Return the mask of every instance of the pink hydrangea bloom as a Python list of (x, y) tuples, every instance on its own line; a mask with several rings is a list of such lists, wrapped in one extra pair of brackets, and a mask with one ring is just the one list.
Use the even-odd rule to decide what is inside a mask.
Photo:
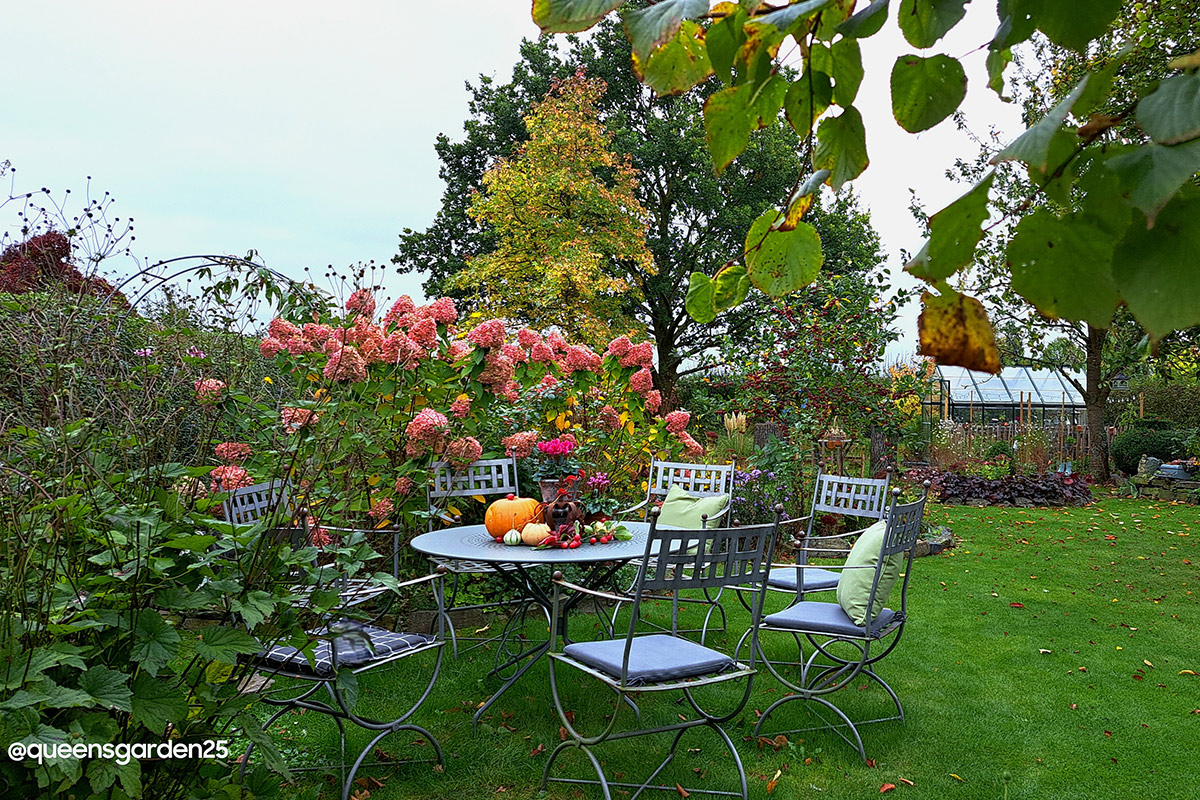
[(682, 433), (686, 428), (690, 421), (690, 412), (680, 410), (668, 413), (665, 418), (666, 425), (668, 432), (675, 433)]
[(605, 356), (612, 356), (619, 359), (629, 351), (632, 345), (628, 337), (623, 335), (612, 340), (609, 344), (605, 352)]
[(661, 408), (662, 402), (661, 393), (657, 390), (653, 390), (645, 393), (645, 406), (647, 411), (652, 414), (657, 412)]
[(485, 367), (478, 377), (479, 382), (489, 387), (497, 394), (502, 393), (506, 384), (512, 379), (514, 370), (513, 363), (500, 350), (493, 350), (486, 356)]
[(684, 446), (684, 456), (692, 460), (698, 460), (704, 456), (704, 447), (697, 442), (691, 435), (685, 432), (681, 432), (676, 434), (678, 441)]
[(600, 356), (585, 346), (569, 345), (566, 350), (561, 362), (564, 369), (567, 373), (571, 373), (583, 371), (600, 372), (602, 364), (602, 360)]
[(514, 380), (510, 380), (505, 385), (500, 395), (509, 403), (516, 403), (520, 397), (520, 385)]
[(554, 353), (551, 347), (545, 342), (538, 342), (531, 348), (530, 355), (530, 360), (535, 363), (552, 363), (554, 360)]
[(217, 445), (214, 449), (215, 454), (220, 460), (228, 464), (239, 464), (252, 454), (252, 449), (249, 444), (233, 442), (225, 442)]
[(442, 324), (452, 324), (456, 322), (458, 318), (458, 312), (452, 299), (443, 297), (436, 300), (429, 306), (429, 313), (436, 322)]
[(618, 412), (610, 405), (605, 405), (599, 411), (597, 415), (598, 420), (601, 426), (610, 431), (614, 431), (620, 428), (621, 424)]
[(550, 389), (558, 385), (561, 382), (553, 375), (548, 373), (541, 378), (539, 385), (543, 390)]
[(326, 325), (315, 323), (306, 323), (303, 327), (302, 334), (304, 338), (312, 342), (316, 345), (320, 345), (329, 339), (332, 334), (332, 329)]
[(446, 416), (429, 408), (423, 408), (406, 426), (405, 434), (408, 439), (405, 452), (411, 457), (419, 457), (423, 455), (430, 449), (436, 450), (442, 443), (450, 423)]
[(526, 349), (532, 349), (538, 343), (543, 341), (541, 336), (536, 330), (526, 327), (517, 332), (517, 339), (520, 345)]
[(478, 346), (486, 348), (498, 348), (504, 344), (506, 333), (504, 323), (496, 318), (483, 323), (471, 331), (467, 336), (467, 341)]
[(395, 322), (405, 315), (412, 314), (415, 310), (415, 304), (409, 295), (402, 295), (389, 309), (384, 316), (383, 323), (385, 327)]
[(464, 395), (457, 398), (451, 403), (450, 408), (451, 415), (459, 419), (466, 417), (469, 414), (471, 406), (471, 399)]
[(304, 355), (313, 352), (314, 348), (312, 342), (300, 336), (287, 339), (286, 348), (289, 354), (295, 357)]
[(635, 366), (639, 367), (648, 368), (653, 365), (654, 349), (653, 343), (649, 341), (645, 341), (632, 346), (620, 359), (620, 364), (625, 367), (631, 367)]
[(302, 330), (292, 323), (281, 318), (275, 318), (268, 324), (268, 332), (270, 337), (284, 341), (292, 337), (302, 335)]
[(330, 545), (333, 541), (332, 537), (325, 529), (321, 528), (314, 517), (308, 516), (307, 521), (310, 543), (318, 548), (322, 548)]
[(214, 493), (219, 492), (227, 492), (252, 485), (254, 481), (246, 470), (236, 465), (225, 465), (214, 468), (209, 474), (210, 478), (210, 491)]
[(631, 377), (629, 387), (634, 392), (646, 396), (648, 392), (653, 391), (653, 378), (648, 368), (642, 368)]
[(415, 485), (412, 479), (406, 476), (402, 476), (397, 478), (394, 485), (394, 489), (397, 496), (402, 498), (407, 496), (413, 489)]
[(483, 450), (481, 444), (473, 437), (466, 436), (452, 440), (447, 446), (445, 452), (445, 459), (453, 466), (460, 469), (478, 460), (482, 457)]
[(368, 515), (377, 522), (387, 519), (392, 512), (394, 507), (393, 501), (388, 498), (372, 498), (368, 512)]
[(297, 432), (302, 428), (315, 424), (319, 418), (314, 410), (294, 407), (284, 407), (281, 411), (281, 422), (285, 432), (289, 434)]
[(512, 344), (504, 344), (502, 347), (503, 354), (515, 364), (519, 364), (525, 362), (528, 358), (526, 352), (519, 346)]
[(261, 340), (259, 348), (261, 355), (266, 358), (273, 358), (280, 352), (286, 349), (286, 343), (273, 337), (269, 336)]
[(217, 379), (200, 379), (193, 384), (197, 395), (197, 402), (204, 404), (217, 404), (221, 399), (222, 393), (226, 386), (224, 382)]
[(435, 350), (438, 344), (437, 331), (437, 322), (432, 318), (426, 317), (417, 321), (409, 330), (409, 337), (418, 345), (426, 350)]
[(563, 335), (557, 331), (552, 331), (547, 338), (547, 342), (551, 348), (558, 352), (564, 352), (569, 345), (567, 341)]
[(411, 369), (417, 362), (422, 352), (421, 348), (402, 332), (395, 332), (388, 336), (384, 341), (380, 349), (380, 360), (385, 363), (398, 364), (404, 369)]
[(454, 341), (443, 354), (442, 359), (453, 363), (468, 355), (473, 349), (469, 344), (464, 341)]
[(329, 354), (329, 359), (324, 368), (323, 373), (324, 377), (333, 381), (361, 382), (367, 378), (366, 362), (355, 347), (351, 345), (346, 345)]
[(358, 289), (352, 293), (346, 302), (345, 307), (347, 311), (356, 312), (368, 319), (374, 316), (376, 306), (376, 302), (372, 292), (367, 289)]
[(533, 452), (540, 434), (535, 429), (516, 433), (503, 438), (502, 442), (507, 454), (515, 456), (519, 459), (529, 457)]

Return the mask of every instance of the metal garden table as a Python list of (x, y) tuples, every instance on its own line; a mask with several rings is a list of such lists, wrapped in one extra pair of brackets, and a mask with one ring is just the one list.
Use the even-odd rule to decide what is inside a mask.
[[(649, 525), (645, 522), (623, 522), (634, 538), (626, 541), (615, 540), (603, 545), (584, 544), (574, 549), (551, 548), (539, 550), (524, 546), (509, 546), (496, 542), (483, 525), (471, 525), (446, 528), (417, 536), (411, 543), (412, 548), (430, 557), (482, 563), (495, 568), (496, 574), (525, 597), (542, 608), (549, 620), (552, 601), (552, 587), (549, 574), (540, 576), (531, 571), (536, 567), (548, 566), (553, 570), (568, 565), (580, 566), (585, 572), (576, 582), (588, 589), (602, 588), (625, 564), (644, 555)], [(522, 619), (521, 613), (514, 615), (505, 634), (501, 654), (509, 654), (507, 661), (499, 657), (489, 676), (501, 676), (505, 682), (473, 715), (476, 724), (491, 705), (543, 656), (550, 650), (556, 636), (562, 636), (565, 642), (570, 642), (567, 627), (568, 614), (586, 595), (578, 593), (567, 597), (559, 611), (559, 631), (552, 631), (544, 643), (513, 653), (508, 648), (507, 640), (517, 635), (515, 621)], [(502, 673), (515, 666), (516, 670), (505, 678)]]

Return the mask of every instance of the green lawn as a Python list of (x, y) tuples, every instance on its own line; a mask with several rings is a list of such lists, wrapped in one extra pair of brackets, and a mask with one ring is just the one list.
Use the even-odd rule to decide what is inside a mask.
[[(811, 734), (776, 750), (749, 739), (756, 712), (779, 696), (778, 683), (760, 675), (746, 711), (729, 729), (744, 759), (753, 797), (766, 798), (768, 780), (781, 771), (772, 798), (876, 796), (884, 783), (896, 784), (894, 795), (916, 798), (1002, 798), (1006, 788), (1008, 798), (1188, 798), (1200, 793), (1200, 676), (1180, 672), (1200, 668), (1200, 508), (1111, 498), (1084, 509), (937, 509), (962, 543), (944, 555), (916, 560), (910, 591), (910, 619), (903, 642), (877, 670), (901, 694), (908, 720), (863, 728), (871, 768), (833, 734)], [(438, 735), (448, 756), (444, 775), (422, 765), (404, 768), (371, 789), (371, 798), (535, 797), (547, 753), (559, 740), (559, 723), (549, 699), (546, 666), (539, 665), (499, 702), (479, 730), (471, 730), (470, 713), (496, 685), (483, 679), (492, 654), (477, 651), (472, 658), (448, 659), (439, 686), (416, 720)], [(736, 789), (728, 760), (713, 735), (696, 731), (683, 741), (696, 752), (680, 762), (672, 776), (722, 789)], [(643, 738), (602, 747), (597, 753), (610, 769), (631, 779), (656, 762), (667, 741)], [(288, 742), (288, 750), (312, 760), (336, 741), (332, 728), (307, 715), (285, 722), (290, 738), (303, 726), (309, 737)], [(360, 709), (370, 713), (402, 690), (404, 666), (390, 674), (365, 679)], [(607, 697), (581, 682), (571, 685), (578, 722), (607, 713)], [(887, 710), (881, 690), (843, 691), (838, 703), (864, 714)], [(666, 698), (643, 711), (643, 719), (669, 719), (688, 710)], [(794, 703), (772, 716), (781, 726), (800, 727), (801, 703)], [(396, 757), (429, 749), (394, 737), (384, 747)], [(730, 607), (730, 636), (739, 636), (748, 617), (734, 601)], [(561, 785), (551, 787), (548, 797), (600, 797)], [(583, 776), (583, 758), (563, 757), (564, 768)], [(585, 636), (594, 619), (577, 619), (578, 637)]]

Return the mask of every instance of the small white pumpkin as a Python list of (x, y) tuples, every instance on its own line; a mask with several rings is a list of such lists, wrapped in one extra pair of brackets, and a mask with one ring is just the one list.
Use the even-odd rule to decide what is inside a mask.
[(503, 544), (511, 546), (522, 544), (522, 539), (521, 532), (515, 529), (511, 529), (503, 535)]

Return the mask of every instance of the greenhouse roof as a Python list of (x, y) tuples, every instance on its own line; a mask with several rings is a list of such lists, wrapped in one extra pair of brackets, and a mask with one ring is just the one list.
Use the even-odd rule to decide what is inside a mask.
[[(1055, 370), (1026, 367), (1005, 367), (999, 375), (991, 375), (958, 367), (938, 366), (936, 375), (946, 384), (952, 402), (997, 405), (1020, 404), (1023, 395), (1033, 406), (1083, 406), (1084, 402), (1079, 392)], [(1081, 381), (1082, 373), (1074, 373)]]

